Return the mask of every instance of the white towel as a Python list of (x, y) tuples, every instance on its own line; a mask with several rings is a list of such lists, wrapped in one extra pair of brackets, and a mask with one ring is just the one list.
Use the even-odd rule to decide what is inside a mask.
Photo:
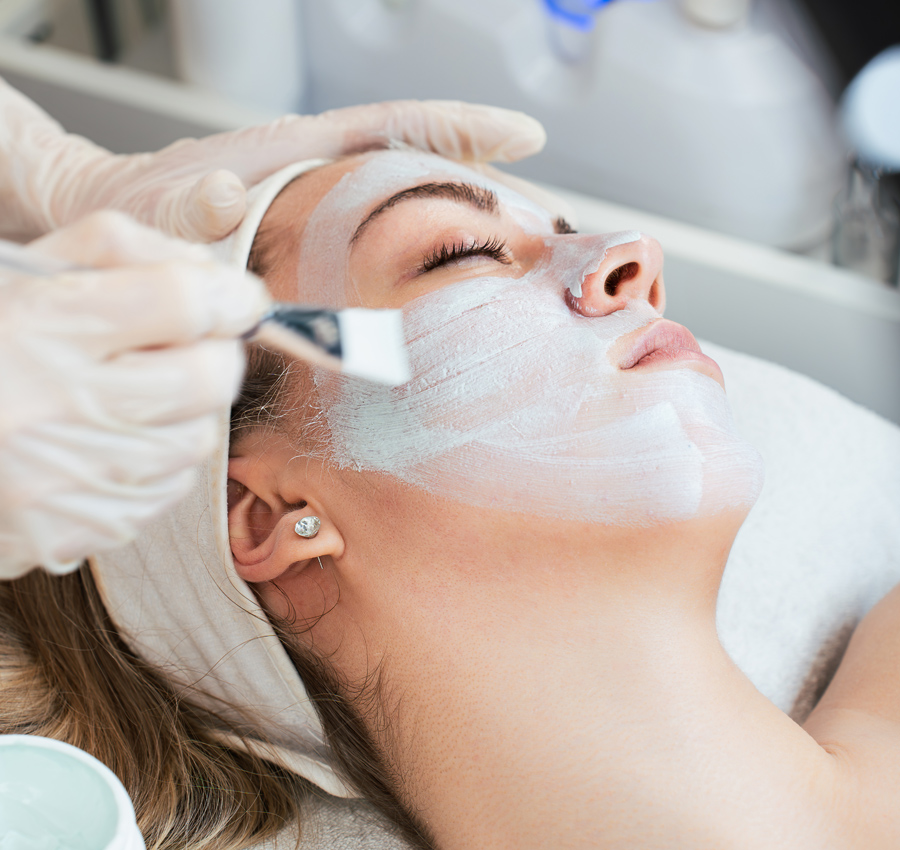
[[(704, 342), (701, 347), (722, 366), (738, 429), (762, 452), (766, 463), (766, 482), (759, 500), (737, 538), (725, 572), (718, 607), (718, 628), (726, 650), (764, 695), (796, 719), (803, 720), (833, 672), (851, 632), (864, 613), (900, 579), (900, 429), (814, 381), (776, 365)], [(333, 802), (316, 807), (322, 826), (308, 831), (300, 850), (364, 847), (368, 850), (399, 850), (409, 847), (377, 821), (364, 820), (365, 803)], [(286, 833), (268, 849), (293, 847), (294, 834)]]
[(397, 830), (391, 825), (368, 804), (361, 800), (340, 799), (325, 795), (307, 800), (303, 807), (299, 846), (296, 828), (290, 827), (283, 830), (274, 838), (253, 846), (250, 850), (412, 850), (412, 846), (398, 835)]
[[(704, 342), (701, 347), (721, 364), (738, 428), (762, 452), (767, 466), (764, 490), (736, 541), (727, 566), (719, 599), (718, 624), (722, 643), (738, 665), (766, 697), (801, 721), (832, 674), (854, 626), (867, 610), (900, 579), (900, 429), (814, 381), (776, 365)], [(364, 847), (368, 850), (401, 850), (408, 847), (377, 819), (368, 820), (366, 803), (335, 801), (316, 804), (313, 826), (301, 841), (301, 850)], [(294, 833), (286, 832), (265, 850), (293, 847)]]
[(702, 342), (702, 348), (721, 365), (738, 429), (762, 454), (766, 464), (766, 481), (760, 498), (738, 536), (725, 572), (718, 605), (718, 628), (724, 647), (762, 693), (795, 719), (803, 720), (832, 673), (856, 623), (900, 578), (900, 429), (817, 382), (773, 364)]

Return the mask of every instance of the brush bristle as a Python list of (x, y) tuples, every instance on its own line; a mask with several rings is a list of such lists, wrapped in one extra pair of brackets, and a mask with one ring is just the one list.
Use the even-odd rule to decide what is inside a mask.
[(341, 343), (343, 364), (342, 372), (393, 386), (407, 382), (411, 376), (402, 325), (402, 314), (401, 310), (351, 308), (342, 310), (338, 315), (341, 333)]

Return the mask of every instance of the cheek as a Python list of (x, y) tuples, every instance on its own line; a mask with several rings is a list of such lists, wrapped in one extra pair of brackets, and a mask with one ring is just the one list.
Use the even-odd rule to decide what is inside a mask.
[(734, 431), (721, 388), (709, 378), (683, 369), (642, 375), (623, 373), (610, 364), (610, 351), (618, 339), (659, 317), (657, 311), (641, 300), (600, 319), (572, 314), (564, 299), (571, 275), (582, 268), (554, 262), (515, 280), (492, 278), (467, 280), (417, 298), (405, 307), (405, 327), (414, 380), (394, 389), (318, 373), (315, 378), (332, 438), (333, 460), (342, 468), (377, 471), (428, 493), (473, 505), (618, 526), (645, 526), (691, 518), (701, 511), (717, 511), (723, 499), (744, 502), (753, 490), (753, 467)]
[[(345, 467), (378, 470), (432, 493), (470, 503), (596, 521), (620, 521), (648, 489), (640, 482), (674, 445), (687, 445), (677, 414), (645, 392), (633, 392), (607, 358), (612, 345), (621, 335), (644, 325), (657, 314), (647, 305), (630, 307), (600, 321), (571, 315), (562, 297), (560, 284), (536, 274), (516, 281), (489, 279), (467, 281), (416, 300), (406, 310), (409, 351), (416, 378), (395, 391), (320, 375), (320, 382), (337, 462)], [(676, 480), (684, 469), (670, 470), (664, 498), (690, 503), (697, 502), (696, 485)], [(681, 451), (682, 466), (696, 463), (696, 451)]]

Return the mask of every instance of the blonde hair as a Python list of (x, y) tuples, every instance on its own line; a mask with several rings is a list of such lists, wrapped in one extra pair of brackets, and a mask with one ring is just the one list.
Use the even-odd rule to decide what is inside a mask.
[(41, 735), (78, 746), (109, 766), (119, 777), (131, 797), (148, 850), (171, 848), (237, 850), (275, 835), (292, 822), (299, 827), (300, 805), (311, 789), (306, 782), (252, 754), (227, 749), (215, 741), (214, 731), (228, 727), (221, 719), (181, 697), (161, 676), (126, 647), (105, 610), (87, 566), (67, 576), (52, 576), (37, 570), (22, 578), (0, 584), (0, 732)]
[[(105, 609), (89, 569), (85, 566), (73, 574), (55, 577), (37, 569), (23, 578), (0, 583), (0, 734), (39, 734), (78, 746), (109, 766), (119, 777), (131, 797), (148, 850), (242, 850), (294, 825), (300, 838), (304, 800), (320, 792), (304, 780), (250, 752), (231, 750), (218, 741), (222, 729), (241, 734), (221, 717), (191, 702), (156, 669), (129, 650)], [(384, 704), (377, 676), (357, 687), (342, 682), (330, 665), (297, 639), (313, 625), (286, 620), (274, 624), (320, 716), (337, 769), (345, 780), (396, 826), (400, 835), (416, 847), (433, 847), (426, 829), (406, 811), (395, 790), (401, 785), (370, 732), (369, 723), (357, 706), (376, 712)], [(293, 427), (311, 408), (307, 404), (291, 406), (285, 400), (296, 396), (297, 378), (280, 356), (257, 348), (252, 352), (244, 389), (232, 412), (235, 436), (246, 429)]]
[[(217, 735), (223, 730), (241, 734), (221, 717), (191, 702), (158, 671), (127, 648), (103, 605), (89, 569), (85, 566), (71, 575), (53, 576), (39, 570), (14, 581), (0, 581), (0, 734), (35, 734), (77, 745), (109, 766), (119, 777), (131, 797), (148, 850), (240, 850), (275, 836), (287, 826), (296, 825), (299, 846), (304, 800), (322, 791), (256, 754), (225, 748)], [(338, 773), (392, 823), (412, 846), (429, 849), (434, 846), (428, 831), (404, 806), (399, 797), (400, 779), (370, 732), (372, 723), (388, 723), (379, 676), (359, 685), (342, 682), (327, 659), (319, 658), (299, 638), (315, 624), (284, 621), (274, 624), (319, 714)], [(233, 439), (258, 428), (303, 429), (303, 446), (313, 453), (325, 447), (311, 392), (302, 392), (306, 370), (294, 370), (277, 354), (253, 348), (242, 392), (232, 411)], [(264, 276), (285, 232), (262, 231), (255, 244), (249, 267)]]
[[(315, 627), (315, 622), (303, 621), (290, 616), (272, 623), (303, 682), (307, 693), (315, 706), (329, 745), (334, 765), (343, 778), (395, 826), (403, 837), (414, 846), (427, 849), (435, 846), (429, 830), (401, 801), (402, 778), (372, 733), (372, 727), (387, 728), (393, 721), (380, 670), (374, 670), (365, 682), (353, 683), (343, 680), (327, 659), (315, 654), (303, 637)], [(241, 392), (232, 410), (232, 445), (236, 445), (244, 434), (277, 433), (287, 436), (304, 456), (327, 456), (328, 435), (318, 405), (313, 381), (306, 366), (288, 361), (279, 353), (253, 346), (248, 350), (248, 364)]]

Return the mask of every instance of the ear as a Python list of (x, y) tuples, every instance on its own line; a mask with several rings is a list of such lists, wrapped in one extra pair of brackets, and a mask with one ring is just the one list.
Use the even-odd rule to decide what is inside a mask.
[[(239, 576), (249, 583), (267, 582), (297, 574), (313, 564), (318, 571), (321, 557), (339, 558), (343, 554), (344, 541), (320, 500), (311, 491), (304, 500), (296, 496), (304, 490), (304, 484), (293, 473), (288, 481), (285, 463), (267, 463), (265, 457), (256, 456), (234, 457), (229, 461), (228, 506), (229, 535), (235, 566)], [(305, 516), (318, 516), (321, 524), (318, 533), (312, 538), (301, 537), (294, 530), (297, 522)], [(293, 501), (289, 503), (284, 496), (288, 492)]]

